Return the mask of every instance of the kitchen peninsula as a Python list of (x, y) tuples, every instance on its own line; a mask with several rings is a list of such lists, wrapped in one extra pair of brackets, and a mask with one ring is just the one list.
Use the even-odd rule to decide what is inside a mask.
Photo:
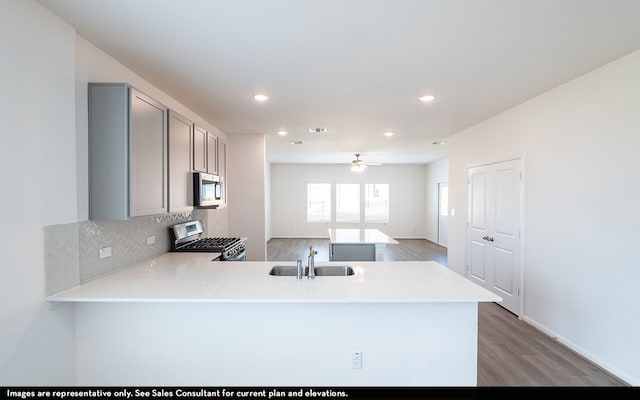
[(330, 261), (383, 261), (383, 255), (384, 247), (388, 244), (399, 244), (396, 240), (376, 229), (333, 229), (328, 229), (329, 233), (330, 247)]
[[(75, 302), (77, 347), (77, 381), (79, 385), (118, 385), (333, 386), (474, 386), (477, 374), (477, 302), (498, 302), (500, 298), (435, 262), (363, 262), (317, 263), (321, 265), (350, 265), (356, 273), (351, 276), (320, 276), (313, 279), (268, 275), (274, 265), (292, 265), (296, 263), (252, 262), (215, 262), (210, 255), (199, 253), (168, 253), (161, 256), (112, 273), (49, 297), (49, 302)], [(360, 353), (361, 364), (352, 362), (352, 353)]]

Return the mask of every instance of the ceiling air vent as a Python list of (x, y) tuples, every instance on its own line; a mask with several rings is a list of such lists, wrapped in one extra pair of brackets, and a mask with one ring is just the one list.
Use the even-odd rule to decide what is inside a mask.
[(327, 132), (327, 128), (317, 127), (310, 127), (309, 129), (309, 133), (315, 133), (313, 134), (321, 133), (325, 133)]

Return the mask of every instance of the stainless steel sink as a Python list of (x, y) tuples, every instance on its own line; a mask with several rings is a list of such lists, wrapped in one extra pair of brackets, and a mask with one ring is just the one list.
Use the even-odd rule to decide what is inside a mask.
[[(297, 266), (293, 265), (276, 265), (272, 267), (273, 268), (269, 271), (269, 275), (276, 276), (296, 276), (297, 274)], [(303, 273), (305, 273), (307, 268), (303, 267)]]
[[(355, 274), (355, 271), (350, 266), (344, 265), (336, 265), (334, 266), (315, 266), (315, 272), (316, 276), (350, 276)], [(293, 265), (274, 265), (269, 272), (269, 275), (276, 276), (297, 276), (297, 266)], [(303, 267), (303, 275), (306, 275), (308, 267)]]
[(351, 266), (340, 265), (338, 266), (319, 266), (315, 267), (316, 276), (349, 276), (354, 275), (354, 271)]

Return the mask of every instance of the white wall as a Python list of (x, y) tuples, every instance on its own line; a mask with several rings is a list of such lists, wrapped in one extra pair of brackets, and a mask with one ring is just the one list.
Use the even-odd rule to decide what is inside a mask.
[(2, 51), (0, 105), (2, 120), (0, 155), (0, 177), (4, 189), (0, 200), (3, 211), (4, 229), (0, 230), (0, 244), (2, 251), (2, 264), (0, 271), (0, 385), (69, 385), (75, 382), (74, 318), (72, 305), (50, 309), (45, 299), (44, 242), (43, 229), (45, 225), (75, 222), (77, 218), (76, 188), (74, 68), (75, 33), (71, 27), (32, 1), (13, 0), (0, 2), (0, 47)]
[(425, 213), (426, 219), (425, 227), (426, 233), (425, 237), (434, 243), (438, 243), (439, 215), (439, 191), (438, 184), (448, 182), (449, 166), (449, 159), (443, 159), (426, 165), (426, 195), (425, 199), (426, 207)]
[[(88, 82), (122, 82), (127, 83), (170, 108), (217, 135), (227, 141), (226, 134), (144, 79), (112, 57), (78, 35), (76, 41), (76, 103), (78, 172), (78, 194), (79, 216), (82, 221), (88, 219), (88, 125), (87, 86)], [(226, 213), (214, 210), (202, 211), (208, 214), (217, 214), (208, 217), (209, 225), (208, 229), (222, 236), (219, 226), (226, 225)], [(220, 225), (212, 226), (214, 222)]]
[[(302, 237), (317, 238), (328, 237), (327, 227), (354, 228), (375, 228), (395, 238), (423, 238), (425, 234), (425, 165), (394, 165), (372, 166), (360, 174), (351, 173), (349, 166), (301, 164), (273, 164), (271, 171), (272, 237)], [(386, 183), (390, 184), (389, 215), (390, 222), (386, 224), (320, 223), (308, 223), (306, 219), (306, 209), (307, 183)], [(334, 203), (331, 210), (335, 210)]]
[(263, 135), (243, 135), (235, 134), (230, 135), (227, 148), (228, 170), (228, 200), (229, 232), (230, 236), (247, 237), (247, 261), (266, 261), (266, 239), (267, 235), (266, 226), (266, 178), (265, 139)]
[(640, 271), (637, 251), (640, 240), (640, 214), (638, 210), (640, 158), (637, 153), (640, 148), (640, 51), (629, 55), (466, 130), (450, 138), (450, 208), (456, 209), (456, 215), (449, 218), (449, 267), (461, 273), (465, 267), (465, 236), (467, 184), (466, 169), (468, 164), (497, 159), (519, 153), (525, 156), (525, 185), (524, 318), (547, 331), (630, 383), (640, 386), (640, 320), (638, 316)]

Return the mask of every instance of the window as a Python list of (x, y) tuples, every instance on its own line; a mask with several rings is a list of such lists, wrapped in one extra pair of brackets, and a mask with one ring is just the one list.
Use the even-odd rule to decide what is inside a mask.
[(389, 223), (389, 184), (365, 184), (365, 222), (370, 223)]
[[(333, 184), (327, 183), (307, 183), (307, 222), (363, 223), (389, 223), (389, 197), (390, 191), (389, 184), (335, 184), (335, 198), (332, 197)], [(332, 215), (332, 207), (335, 207), (335, 216)]]
[(360, 184), (336, 184), (336, 222), (360, 222)]
[(307, 222), (330, 222), (331, 218), (331, 184), (311, 184), (307, 184)]

